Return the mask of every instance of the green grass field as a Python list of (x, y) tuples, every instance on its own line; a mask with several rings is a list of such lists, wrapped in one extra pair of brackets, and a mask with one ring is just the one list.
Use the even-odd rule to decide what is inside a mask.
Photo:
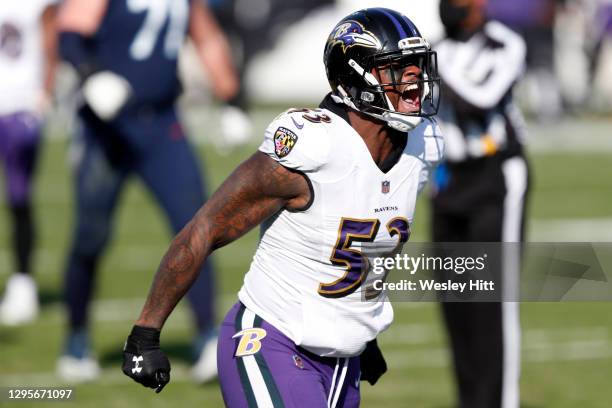
[[(201, 387), (191, 383), (188, 373), (192, 330), (188, 308), (180, 306), (170, 319), (163, 334), (162, 344), (173, 362), (173, 380), (159, 396), (135, 383), (120, 373), (121, 349), (150, 285), (152, 275), (170, 239), (166, 223), (148, 194), (135, 179), (123, 195), (115, 223), (114, 239), (100, 269), (93, 314), (94, 346), (104, 370), (99, 382), (75, 386), (75, 399), (65, 405), (82, 407), (187, 406), (213, 407), (223, 406), (217, 383)], [(612, 303), (530, 303), (522, 305), (523, 339), (522, 364), (522, 402), (524, 407), (609, 407), (612, 399)], [(67, 386), (54, 376), (55, 363), (62, 346), (65, 319), (61, 302), (62, 272), (73, 216), (66, 141), (47, 142), (40, 163), (36, 187), (36, 213), (39, 224), (39, 243), (35, 266), (43, 307), (38, 322), (23, 328), (0, 328), (0, 387), (33, 386)], [(362, 389), (363, 407), (452, 407), (454, 391), (448, 353), (436, 303), (405, 303), (397, 305), (395, 324), (380, 339), (390, 369), (375, 388), (365, 384)], [(608, 230), (612, 216), (612, 150), (596, 152), (541, 152), (531, 154), (534, 175), (530, 214), (534, 221), (530, 230), (532, 237), (547, 237), (547, 228), (572, 219), (573, 225), (585, 219), (597, 226), (599, 236), (612, 233)], [(255, 247), (257, 234), (253, 232), (214, 255), (218, 268), (218, 315), (220, 319), (233, 302)], [(199, 150), (206, 164), (209, 184), (214, 188), (242, 160), (248, 156), (255, 146), (246, 148), (229, 157), (218, 157), (209, 146), (201, 145)], [(5, 208), (0, 203), (0, 289), (10, 274), (10, 234)], [(412, 239), (426, 240), (428, 225), (427, 202), (420, 200)], [(573, 230), (569, 227), (558, 240), (571, 239)], [(18, 407), (45, 406), (40, 403), (14, 403)], [(262, 123), (273, 117), (263, 114)], [(0, 397), (0, 405), (10, 405)]]

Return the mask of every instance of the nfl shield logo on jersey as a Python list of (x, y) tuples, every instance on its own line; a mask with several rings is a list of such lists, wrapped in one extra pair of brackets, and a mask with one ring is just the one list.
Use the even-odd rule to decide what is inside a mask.
[(382, 181), (381, 190), (383, 194), (385, 194), (389, 193), (390, 189), (390, 181), (385, 180), (387, 181)]
[(288, 155), (296, 143), (298, 138), (298, 136), (290, 130), (283, 127), (279, 127), (276, 131), (274, 136), (275, 152), (278, 157), (282, 158)]

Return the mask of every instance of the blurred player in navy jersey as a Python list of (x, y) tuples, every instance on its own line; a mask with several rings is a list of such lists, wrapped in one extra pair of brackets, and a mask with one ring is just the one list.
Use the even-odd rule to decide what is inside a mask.
[[(111, 222), (121, 190), (130, 175), (136, 174), (151, 192), (166, 215), (174, 232), (178, 232), (191, 218), (205, 200), (205, 189), (195, 153), (188, 143), (176, 110), (175, 100), (182, 90), (177, 74), (177, 57), (188, 35), (193, 41), (203, 66), (207, 69), (216, 96), (227, 101), (237, 94), (239, 85), (226, 40), (202, 0), (65, 0), (58, 17), (61, 56), (75, 68), (80, 78), (83, 102), (78, 111), (79, 124), (76, 139), (75, 189), (76, 193), (76, 225), (66, 268), (65, 294), (69, 315), (69, 331), (63, 354), (58, 363), (58, 373), (64, 378), (72, 380), (92, 380), (99, 374), (99, 367), (92, 354), (88, 332), (88, 313), (96, 269), (111, 234)], [(212, 267), (206, 262), (188, 296), (194, 313), (198, 332), (195, 343), (196, 363), (193, 370), (194, 378), (201, 383), (216, 376), (216, 335), (214, 329), (214, 292)]]
[(14, 0), (5, 0), (0, 3), (0, 157), (6, 179), (6, 194), (12, 218), (12, 232), (15, 273), (9, 278), (0, 308), (0, 324), (17, 325), (29, 322), (36, 317), (38, 310), (37, 288), (32, 275), (32, 254), (35, 238), (31, 199), (31, 184), (41, 137), (43, 115), (48, 107), (53, 87), (56, 62), (55, 53), (55, 0), (30, 0), (26, 2)]

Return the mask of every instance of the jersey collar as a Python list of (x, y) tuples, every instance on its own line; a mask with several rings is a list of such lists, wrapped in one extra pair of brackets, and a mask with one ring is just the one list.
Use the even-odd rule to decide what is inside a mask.
[[(331, 97), (331, 92), (327, 94), (319, 105), (319, 108), (326, 109), (330, 111), (344, 120), (350, 125), (350, 122), (347, 109), (344, 105), (336, 103)], [(406, 146), (406, 141), (402, 144), (400, 143), (396, 149), (394, 149), (384, 162), (379, 165), (380, 170), (384, 173), (389, 172), (394, 165), (398, 162)], [(401, 137), (406, 138), (407, 134), (402, 134), (394, 129), (388, 128), (391, 137)]]
[(350, 122), (347, 110), (344, 105), (335, 103), (331, 97), (331, 92), (327, 94), (319, 105), (319, 108), (326, 109), (330, 111), (345, 120), (350, 126)]

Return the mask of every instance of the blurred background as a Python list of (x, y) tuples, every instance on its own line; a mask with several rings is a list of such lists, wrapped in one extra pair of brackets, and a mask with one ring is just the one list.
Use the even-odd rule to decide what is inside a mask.
[[(533, 169), (532, 194), (528, 209), (528, 241), (612, 241), (612, 0), (489, 0), (489, 14), (524, 35), (528, 45), (527, 70), (515, 94), (528, 120), (527, 152)], [(208, 81), (195, 66), (195, 56), (188, 49), (181, 57), (181, 70), (185, 92), (180, 100), (187, 128), (206, 168), (209, 187), (214, 188), (243, 160), (256, 149), (265, 127), (278, 113), (290, 107), (316, 107), (329, 88), (322, 61), (323, 46), (332, 26), (349, 12), (368, 6), (383, 6), (401, 11), (413, 20), (432, 44), (443, 35), (436, 1), (280, 0), (210, 0), (238, 61), (253, 124), (252, 142), (229, 153), (216, 150), (220, 107), (210, 95)], [(99, 382), (77, 385), (73, 406), (194, 406), (223, 406), (217, 384), (194, 386), (188, 376), (191, 330), (189, 311), (181, 305), (168, 322), (161, 340), (173, 363), (173, 381), (159, 396), (135, 384), (120, 373), (121, 350), (124, 340), (140, 310), (157, 266), (169, 242), (169, 229), (150, 197), (135, 179), (122, 197), (111, 245), (98, 275), (97, 294), (93, 309), (94, 327), (93, 344), (104, 371)], [(35, 213), (39, 231), (34, 267), (42, 309), (35, 323), (17, 328), (0, 326), (0, 386), (65, 386), (54, 374), (56, 359), (61, 350), (65, 317), (61, 301), (62, 275), (74, 215), (70, 171), (69, 136), (72, 132), (75, 76), (63, 67), (58, 76), (56, 104), (50, 115), (34, 187)], [(522, 404), (526, 407), (608, 407), (612, 394), (612, 305), (605, 303), (526, 303), (521, 306), (523, 327), (522, 372)], [(448, 350), (436, 303), (404, 303), (396, 305), (396, 322), (380, 339), (390, 370), (375, 387), (362, 386), (363, 406), (451, 407), (455, 395)], [(234, 301), (258, 240), (256, 231), (214, 254), (218, 267), (218, 315), (220, 319)], [(11, 234), (4, 196), (0, 194), (0, 289), (12, 272), (10, 250)], [(429, 214), (426, 196), (419, 202), (411, 240), (427, 241)], [(4, 180), (0, 177), (0, 190), (4, 191)]]

